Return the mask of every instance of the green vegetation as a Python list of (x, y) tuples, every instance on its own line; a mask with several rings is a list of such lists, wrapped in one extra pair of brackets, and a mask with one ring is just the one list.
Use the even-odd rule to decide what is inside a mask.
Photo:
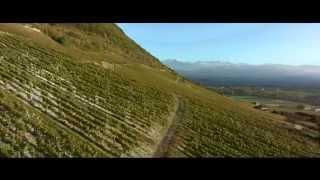
[(308, 146), (299, 142), (307, 142), (308, 139), (286, 129), (280, 127), (275, 117), (259, 112), (245, 110), (244, 108), (231, 105), (228, 105), (228, 109), (222, 109), (218, 108), (209, 102), (205, 104), (199, 100), (187, 98), (184, 102), (180, 113), (179, 122), (173, 145), (170, 147), (169, 156), (190, 157), (210, 157), (214, 156), (221, 157), (281, 157), (304, 156), (318, 156), (318, 144), (311, 144)]
[(65, 44), (66, 40), (67, 39), (63, 36), (58, 36), (60, 37), (53, 37), (53, 39), (57, 42), (61, 44)]
[(168, 157), (183, 156), (197, 157), (218, 156), (246, 157), (251, 156), (318, 156), (320, 151), (319, 144), (313, 144), (294, 131), (290, 131), (280, 126), (281, 116), (256, 110), (246, 104), (236, 102), (186, 80), (164, 66), (156, 59), (132, 41), (115, 24), (35, 24), (29, 25), (40, 30), (40, 32), (31, 30), (20, 24), (0, 24), (0, 156), (13, 157), (151, 157), (156, 150), (170, 123), (168, 119), (175, 107), (179, 104), (173, 123), (176, 127), (168, 152)]
[(236, 95), (241, 96), (252, 96), (266, 98), (279, 99), (293, 101), (301, 102), (310, 104), (315, 105), (320, 105), (320, 90), (318, 89), (304, 88), (306, 89), (298, 88), (287, 88), (265, 87), (257, 87), (249, 86), (251, 87), (241, 86), (234, 86), (230, 87), (211, 87), (209, 88), (220, 94), (236, 96)]
[[(16, 96), (16, 99), (32, 107), (33, 111), (46, 115), (46, 118), (42, 119), (41, 123), (52, 122), (62, 127), (80, 142), (87, 143), (92, 145), (91, 149), (83, 149), (79, 143), (69, 143), (68, 145), (76, 149), (79, 148), (82, 156), (113, 156), (130, 155), (132, 149), (136, 149), (146, 154), (152, 153), (152, 148), (156, 143), (154, 138), (150, 134), (150, 130), (155, 127), (162, 127), (166, 122), (166, 115), (168, 114), (172, 101), (171, 95), (151, 88), (141, 87), (125, 79), (122, 75), (93, 64), (80, 64), (73, 60), (66, 57), (62, 54), (57, 53), (37, 47), (36, 45), (28, 46), (22, 37), (11, 36), (7, 36), (1, 35), (1, 42), (9, 46), (0, 50), (2, 56), (0, 76), (2, 81), (2, 88), (4, 92), (8, 91)], [(56, 153), (65, 153), (75, 156), (80, 156), (79, 152), (76, 154), (68, 149), (60, 148), (61, 152)], [(59, 145), (48, 144), (44, 144), (39, 148), (58, 149)], [(33, 136), (36, 140), (44, 138), (41, 136)], [(19, 112), (24, 113), (17, 107), (12, 107)], [(23, 142), (23, 139), (14, 140)]]

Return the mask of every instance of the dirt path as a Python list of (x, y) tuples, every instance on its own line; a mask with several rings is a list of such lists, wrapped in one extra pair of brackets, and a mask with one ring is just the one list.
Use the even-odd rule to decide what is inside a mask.
[(175, 104), (174, 110), (171, 112), (168, 118), (169, 123), (169, 127), (166, 132), (162, 139), (158, 145), (153, 157), (165, 157), (167, 154), (168, 149), (172, 141), (172, 139), (175, 133), (176, 127), (177, 114), (180, 104), (180, 102), (177, 96), (175, 95), (174, 95), (176, 103)]

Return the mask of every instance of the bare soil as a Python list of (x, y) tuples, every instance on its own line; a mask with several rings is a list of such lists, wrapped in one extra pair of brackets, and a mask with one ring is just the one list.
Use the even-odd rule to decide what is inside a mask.
[(174, 106), (174, 111), (172, 111), (168, 118), (170, 124), (164, 136), (158, 145), (158, 146), (153, 156), (154, 157), (158, 158), (165, 157), (167, 156), (168, 150), (169, 147), (172, 142), (172, 140), (176, 131), (176, 127), (177, 123), (176, 122), (178, 118), (177, 113), (179, 110), (180, 102), (178, 98), (176, 97), (175, 96), (176, 101), (175, 108)]

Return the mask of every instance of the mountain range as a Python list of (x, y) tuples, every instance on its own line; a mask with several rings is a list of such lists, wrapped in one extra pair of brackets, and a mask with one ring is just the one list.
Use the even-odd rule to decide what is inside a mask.
[(305, 87), (320, 88), (320, 66), (306, 65), (298, 66), (275, 64), (252, 65), (243, 63), (234, 63), (218, 61), (201, 61), (188, 63), (176, 60), (165, 60), (162, 62), (182, 75), (190, 79), (208, 86), (258, 86), (291, 87)]

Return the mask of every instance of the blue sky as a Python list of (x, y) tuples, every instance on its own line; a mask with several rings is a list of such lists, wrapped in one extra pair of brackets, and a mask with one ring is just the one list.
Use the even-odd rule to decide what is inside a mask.
[(293, 24), (287, 23), (276, 23), (272, 24), (268, 23), (204, 23), (118, 23), (125, 33), (148, 51), (161, 60), (168, 59), (176, 59), (189, 62), (198, 61), (226, 61), (236, 63), (261, 64), (267, 63), (278, 64), (303, 65), (320, 65), (320, 23), (300, 23)]

